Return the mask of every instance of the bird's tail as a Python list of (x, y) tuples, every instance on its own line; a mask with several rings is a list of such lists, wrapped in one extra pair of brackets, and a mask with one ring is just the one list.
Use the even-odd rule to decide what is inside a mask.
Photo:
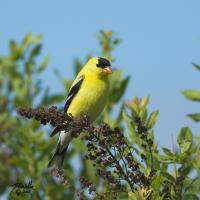
[(55, 152), (50, 160), (48, 164), (48, 168), (54, 167), (58, 169), (62, 169), (64, 159), (66, 150), (67, 150), (68, 146), (68, 145), (60, 152), (59, 153), (60, 145), (60, 141), (58, 144)]
[(71, 133), (72, 132), (69, 132), (61, 131), (59, 135), (59, 138), (57, 146), (55, 152), (50, 160), (48, 164), (48, 168), (54, 167), (58, 169), (62, 169), (64, 159), (65, 155), (65, 153), (68, 147), (71, 140), (72, 140)]

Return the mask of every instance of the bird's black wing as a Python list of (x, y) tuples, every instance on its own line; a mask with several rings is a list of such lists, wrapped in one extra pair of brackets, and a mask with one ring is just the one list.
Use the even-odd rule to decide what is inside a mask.
[[(84, 79), (84, 78), (83, 74), (82, 77), (81, 75), (75, 84), (74, 84), (70, 90), (68, 95), (66, 101), (64, 108), (64, 112), (67, 112), (68, 109), (74, 97), (75, 97), (79, 90), (81, 86)], [(52, 137), (53, 136), (59, 132), (60, 130), (59, 126), (58, 128), (57, 126), (53, 131), (50, 136)]]
[(64, 112), (68, 112), (67, 111), (73, 99), (76, 95), (79, 90), (82, 83), (84, 79), (84, 78), (83, 74), (82, 76), (80, 76), (78, 80), (73, 86), (70, 90), (68, 95), (66, 101), (64, 108)]

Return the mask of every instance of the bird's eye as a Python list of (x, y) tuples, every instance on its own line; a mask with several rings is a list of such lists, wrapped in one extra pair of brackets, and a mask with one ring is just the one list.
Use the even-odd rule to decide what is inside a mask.
[(98, 59), (98, 63), (96, 65), (97, 67), (104, 68), (112, 65), (110, 63), (107, 59), (100, 57)]

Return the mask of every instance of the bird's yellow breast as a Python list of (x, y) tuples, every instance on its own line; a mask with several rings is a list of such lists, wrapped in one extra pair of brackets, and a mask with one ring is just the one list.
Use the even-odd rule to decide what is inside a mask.
[(71, 113), (74, 117), (80, 116), (80, 115), (84, 114), (88, 117), (91, 122), (95, 120), (100, 114), (104, 108), (106, 104), (108, 97), (108, 93), (109, 87), (107, 78), (101, 78), (88, 75), (85, 75), (84, 80), (80, 88), (80, 89), (72, 101), (67, 111), (67, 113)]

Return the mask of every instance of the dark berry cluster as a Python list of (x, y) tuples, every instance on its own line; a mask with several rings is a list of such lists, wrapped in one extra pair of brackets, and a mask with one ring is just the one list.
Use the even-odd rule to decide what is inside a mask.
[(82, 175), (80, 178), (80, 181), (82, 189), (86, 189), (84, 188), (88, 189), (89, 194), (96, 193), (96, 189), (94, 185), (84, 177)]
[(53, 106), (46, 110), (43, 108), (34, 109), (30, 108), (18, 108), (17, 111), (18, 114), (29, 119), (32, 118), (36, 119), (38, 121), (43, 125), (45, 125), (48, 123), (52, 125), (54, 127), (56, 127), (56, 132), (63, 131), (61, 130), (66, 130), (70, 129), (72, 131), (72, 135), (75, 137), (76, 137), (84, 130), (89, 128), (89, 122), (86, 116), (82, 116), (78, 118), (74, 119), (72, 115), (64, 113), (65, 112), (59, 112), (55, 106)]
[[(97, 176), (102, 178), (108, 183), (108, 187), (112, 188), (115, 193), (122, 192), (126, 192), (127, 183), (133, 192), (137, 187), (143, 187), (148, 188), (150, 184), (150, 176), (146, 177), (140, 168), (137, 160), (135, 157), (135, 150), (128, 140), (120, 130), (119, 128), (111, 129), (109, 125), (104, 123), (98, 127), (91, 126), (86, 116), (81, 116), (78, 118), (73, 118), (73, 116), (67, 114), (56, 110), (58, 109), (54, 106), (46, 110), (44, 109), (30, 109), (20, 108), (17, 110), (18, 114), (27, 118), (34, 118), (44, 125), (48, 123), (55, 127), (57, 127), (58, 131), (65, 130), (72, 130), (73, 136), (78, 137), (82, 131), (87, 132), (82, 138), (87, 144), (87, 148), (86, 159), (91, 160), (97, 172)], [(145, 142), (147, 143), (142, 145), (151, 146), (153, 142), (148, 137), (146, 128), (142, 125), (139, 118), (135, 120), (136, 122), (138, 133)], [(92, 185), (89, 181), (88, 183), (84, 178), (81, 178), (81, 183), (87, 188), (89, 193), (95, 193), (96, 189)], [(61, 171), (53, 172), (64, 181), (66, 180)], [(83, 197), (84, 195), (83, 191), (80, 191), (79, 195)]]
[(18, 114), (29, 119), (32, 118), (34, 118), (42, 124), (45, 125), (48, 123), (49, 123), (53, 126), (58, 126), (62, 124), (64, 124), (64, 122), (71, 122), (73, 118), (69, 115), (66, 115), (66, 114), (62, 112), (58, 112), (56, 106), (53, 106), (46, 110), (43, 108), (38, 108), (34, 109), (30, 108), (18, 108), (17, 111)]
[[(140, 117), (139, 116), (135, 116), (135, 119), (134, 119), (136, 127), (136, 131), (138, 134), (142, 142), (141, 147), (145, 149), (146, 151), (150, 153), (151, 159), (151, 170), (152, 170), (151, 174), (155, 173), (154, 167), (153, 164), (153, 158), (152, 151), (154, 143), (152, 138), (149, 136), (147, 128), (143, 125)], [(145, 155), (141, 153), (141, 155), (140, 155), (143, 160), (146, 160), (147, 159)]]
[(108, 184), (112, 184), (116, 191), (123, 191), (125, 187), (126, 182), (134, 191), (134, 188), (141, 185), (147, 187), (149, 186), (149, 180), (141, 171), (137, 162), (134, 158), (134, 151), (132, 147), (129, 143), (126, 138), (118, 128), (115, 128), (113, 131), (107, 124), (103, 124), (98, 128), (94, 128), (92, 132), (91, 132), (84, 138), (87, 142), (87, 149), (88, 149), (87, 153), (86, 158), (93, 161), (95, 168), (96, 166), (98, 176), (102, 177)]
[(146, 149), (147, 147), (148, 146), (151, 150), (153, 145), (153, 140), (148, 136), (148, 132), (146, 127), (142, 124), (141, 120), (137, 115), (135, 118), (136, 130), (143, 142), (142, 147)]
[(56, 177), (59, 178), (59, 179), (61, 183), (62, 184), (66, 186), (69, 185), (67, 178), (63, 170), (60, 170), (56, 168), (52, 168), (51, 170), (51, 174)]

